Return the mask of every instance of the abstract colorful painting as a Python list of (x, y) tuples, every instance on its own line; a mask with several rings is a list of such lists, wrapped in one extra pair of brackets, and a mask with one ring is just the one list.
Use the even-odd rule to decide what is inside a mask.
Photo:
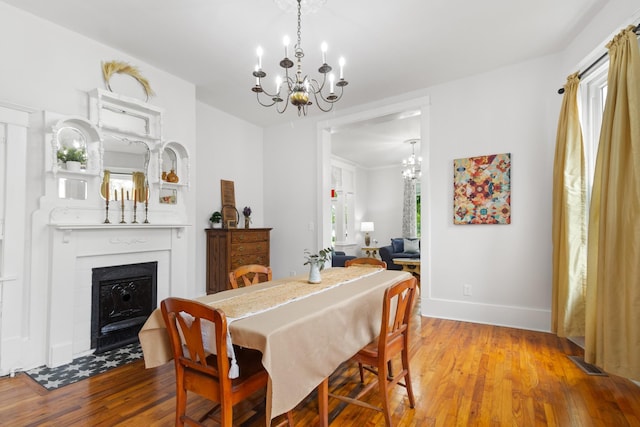
[(511, 157), (509, 153), (457, 159), (454, 160), (454, 207), (453, 212), (454, 224), (510, 224), (511, 220), (510, 195), (510, 179)]

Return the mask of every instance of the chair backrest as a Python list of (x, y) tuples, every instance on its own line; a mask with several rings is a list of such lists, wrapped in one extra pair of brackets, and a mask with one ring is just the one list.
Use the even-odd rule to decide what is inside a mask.
[(417, 281), (415, 276), (386, 288), (384, 296), (381, 327), (378, 344), (379, 346), (379, 354), (383, 355), (390, 351), (396, 353), (403, 349), (408, 349), (409, 324), (412, 316), (412, 311), (415, 299)]
[[(236, 289), (240, 287), (250, 286), (262, 282), (272, 280), (272, 270), (270, 267), (256, 264), (252, 264), (239, 267), (229, 273), (229, 281), (232, 288)], [(240, 278), (243, 280), (239, 283)]]
[[(171, 297), (161, 301), (161, 310), (169, 335), (169, 339), (176, 367), (177, 380), (183, 378), (183, 373), (185, 369), (197, 371), (208, 376), (220, 384), (221, 389), (232, 387), (229, 377), (229, 360), (227, 356), (227, 322), (225, 314), (220, 310), (193, 300)], [(203, 341), (203, 321), (207, 321), (213, 324), (207, 326), (204, 336), (211, 336), (215, 333), (215, 349), (211, 349), (211, 344)], [(216, 356), (211, 357), (211, 352), (215, 352)]]
[(386, 262), (376, 258), (366, 257), (358, 258), (347, 260), (345, 263), (345, 268), (354, 265), (362, 265), (379, 266), (386, 269), (388, 264)]

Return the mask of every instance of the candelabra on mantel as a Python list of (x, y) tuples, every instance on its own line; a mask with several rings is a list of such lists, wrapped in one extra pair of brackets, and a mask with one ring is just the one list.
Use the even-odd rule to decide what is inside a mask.
[(110, 198), (109, 191), (109, 185), (107, 182), (106, 186), (105, 199), (105, 217), (104, 224), (110, 224), (109, 215), (109, 196)]
[(105, 213), (104, 224), (111, 224), (111, 221), (109, 221), (109, 199), (108, 196), (104, 203), (105, 206), (104, 207)]
[[(121, 209), (121, 219), (120, 224), (124, 224), (126, 223), (124, 218), (125, 206), (124, 190), (122, 189), (120, 190), (121, 194), (121, 201), (120, 205)], [(118, 194), (117, 190), (114, 191), (115, 195), (115, 201), (118, 202)]]
[(133, 219), (132, 224), (137, 224), (137, 201), (138, 191), (136, 188), (133, 192)]
[(143, 222), (144, 224), (148, 224), (149, 223), (148, 218), (148, 210), (149, 194), (149, 190), (148, 185), (145, 189), (145, 204), (144, 202), (145, 208), (145, 218)]
[[(344, 87), (349, 84), (344, 78), (343, 72), (345, 63), (344, 57), (339, 59), (340, 72), (339, 80), (335, 83), (335, 75), (329, 74), (333, 68), (326, 63), (327, 44), (323, 42), (321, 46), (322, 54), (322, 64), (318, 71), (322, 76), (322, 83), (305, 75), (303, 78), (302, 61), (304, 54), (301, 43), (301, 0), (297, 0), (297, 42), (294, 47), (295, 64), (288, 56), (289, 37), (284, 37), (284, 45), (285, 55), (279, 64), (284, 69), (285, 75), (284, 81), (281, 76), (276, 76), (276, 92), (271, 94), (264, 90), (261, 80), (267, 76), (262, 67), (262, 55), (263, 51), (261, 47), (257, 48), (258, 63), (252, 75), (256, 78), (256, 84), (251, 90), (255, 93), (259, 104), (266, 107), (275, 106), (278, 113), (282, 113), (287, 109), (289, 102), (298, 108), (298, 116), (307, 115), (307, 107), (313, 104), (309, 98), (312, 96), (318, 108), (325, 113), (332, 110), (334, 104), (342, 98)], [(327, 80), (327, 73), (329, 82), (329, 95), (322, 94)], [(294, 65), (298, 65), (294, 76), (289, 76), (289, 71)], [(272, 101), (262, 102), (260, 94), (264, 94)], [(286, 94), (280, 95), (284, 83)], [(340, 93), (336, 96), (335, 87), (340, 88)], [(281, 104), (285, 106), (280, 109)]]

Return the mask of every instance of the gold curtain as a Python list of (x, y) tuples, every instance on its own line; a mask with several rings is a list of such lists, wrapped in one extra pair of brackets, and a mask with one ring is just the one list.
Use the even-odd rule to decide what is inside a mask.
[(640, 381), (640, 55), (637, 38), (631, 25), (615, 37), (608, 45), (610, 60), (607, 95), (596, 162), (589, 221), (588, 263), (585, 350), (585, 360), (601, 367), (608, 372)]
[(146, 197), (146, 178), (144, 172), (134, 172), (132, 179), (133, 181), (134, 197), (136, 197), (137, 202), (144, 202)]
[(578, 73), (574, 73), (567, 78), (558, 125), (553, 177), (553, 221), (552, 225), (553, 259), (552, 326), (552, 331), (561, 337), (574, 336), (584, 336), (585, 318), (586, 254), (587, 237), (586, 224), (586, 169), (582, 133), (580, 124), (577, 98), (579, 81)]
[(101, 184), (101, 190), (100, 190), (102, 197), (106, 199), (107, 197), (107, 193), (109, 192), (110, 172), (109, 170), (104, 170), (103, 180)]

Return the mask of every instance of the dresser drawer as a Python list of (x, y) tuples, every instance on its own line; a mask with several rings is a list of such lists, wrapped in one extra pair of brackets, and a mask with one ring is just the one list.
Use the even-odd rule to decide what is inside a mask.
[(238, 232), (233, 232), (231, 236), (231, 243), (258, 242), (264, 241), (265, 242), (269, 240), (269, 231), (240, 231)]
[(248, 243), (236, 243), (231, 245), (231, 253), (230, 251), (232, 257), (245, 254), (260, 253), (266, 253), (268, 248), (267, 242), (250, 242)]
[(248, 254), (233, 256), (231, 259), (231, 271), (241, 266), (251, 264), (268, 265), (269, 258), (266, 253), (259, 254), (255, 253), (253, 254)]

